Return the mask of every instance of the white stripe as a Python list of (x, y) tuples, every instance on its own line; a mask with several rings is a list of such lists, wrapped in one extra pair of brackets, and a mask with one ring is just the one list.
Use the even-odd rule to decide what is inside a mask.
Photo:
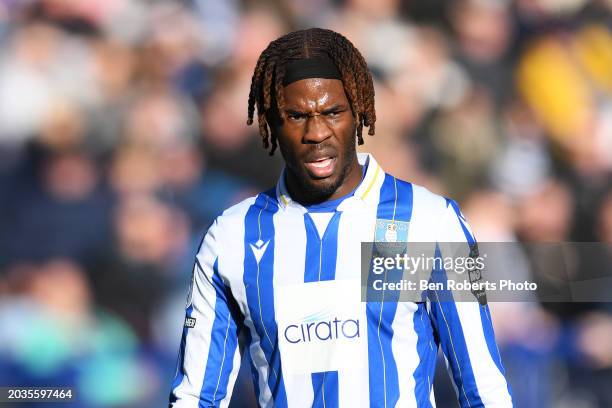
[[(436, 404), (434, 392), (433, 388), (430, 383), (429, 385), (430, 389), (430, 393), (429, 396), (430, 402), (433, 408), (436, 408)], [(428, 380), (429, 382), (429, 379)]]
[(394, 334), (391, 345), (397, 368), (399, 389), (399, 398), (397, 404), (398, 407), (412, 407), (417, 406), (416, 396), (414, 392), (415, 386), (414, 372), (419, 364), (420, 360), (417, 350), (417, 335), (413, 324), (414, 313), (417, 309), (417, 304), (406, 302), (399, 302), (397, 306), (396, 316), (393, 322), (392, 326)]
[(255, 330), (251, 321), (249, 320), (247, 324), (251, 333), (252, 341), (249, 351), (253, 362), (258, 372), (259, 402), (260, 406), (265, 407), (272, 405), (272, 392), (267, 382), (269, 371), (269, 367), (264, 353), (260, 343), (260, 339)]
[[(357, 206), (343, 212), (338, 229), (338, 251), (336, 263), (336, 280), (347, 280), (360, 279), (361, 267), (360, 247), (362, 242), (371, 242), (373, 238), (374, 227), (376, 218), (376, 208), (374, 205), (367, 211), (362, 200), (356, 200)], [(369, 406), (369, 381), (367, 339), (367, 332), (366, 303), (361, 301), (359, 314), (364, 325), (362, 326), (364, 339), (362, 343), (363, 349), (356, 358), (362, 359), (362, 369), (349, 372), (339, 371), (338, 376), (339, 407), (364, 407)], [(378, 186), (369, 193), (378, 197), (380, 188)]]
[(241, 364), (241, 353), (238, 346), (234, 352), (233, 361), (232, 371), (229, 378), (228, 384), (227, 393), (224, 399), (220, 401), (220, 408), (226, 408), (229, 406), (233, 392), (234, 387), (239, 371)]
[[(280, 209), (273, 217), (275, 232), (274, 274), (273, 283), (276, 295), (278, 288), (288, 285), (302, 284), (304, 280), (304, 272), (306, 248), (306, 233), (303, 215), (294, 207), (286, 207), (286, 209)], [(283, 368), (283, 378), (289, 407), (311, 407), (314, 396), (310, 374), (294, 374)], [(286, 212), (292, 212), (295, 216), (288, 217)], [(275, 300), (275, 310), (281, 306)], [(281, 359), (282, 364), (287, 363)]]
[(474, 374), (479, 394), (483, 403), (488, 407), (512, 407), (511, 399), (507, 391), (507, 384), (505, 379), (497, 367), (489, 352), (481, 322), (480, 311), (481, 306), (476, 302), (459, 302), (455, 304), (464, 333), (468, 333), (465, 338), (472, 369)]

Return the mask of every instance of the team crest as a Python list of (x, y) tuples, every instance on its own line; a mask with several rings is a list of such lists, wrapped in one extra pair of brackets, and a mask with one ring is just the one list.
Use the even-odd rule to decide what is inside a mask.
[(375, 235), (374, 239), (376, 249), (379, 254), (387, 256), (392, 256), (405, 253), (407, 248), (408, 232), (409, 222), (383, 219), (376, 219)]
[(376, 242), (387, 242), (391, 243), (396, 242), (407, 242), (408, 234), (408, 229), (409, 223), (404, 221), (378, 219), (376, 220), (375, 239)]

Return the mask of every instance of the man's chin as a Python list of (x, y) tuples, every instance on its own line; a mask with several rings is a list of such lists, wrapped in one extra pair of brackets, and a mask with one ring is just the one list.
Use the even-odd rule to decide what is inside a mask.
[(315, 203), (325, 201), (335, 193), (340, 186), (339, 178), (336, 174), (332, 176), (321, 179), (315, 179), (309, 178), (303, 181), (303, 189), (309, 199), (309, 201)]

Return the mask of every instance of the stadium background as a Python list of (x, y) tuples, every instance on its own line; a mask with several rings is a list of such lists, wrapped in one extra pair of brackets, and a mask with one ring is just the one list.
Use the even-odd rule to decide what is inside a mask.
[[(222, 209), (274, 183), (282, 165), (279, 153), (270, 158), (263, 150), (255, 129), (245, 126), (249, 81), (258, 55), (270, 40), (292, 29), (314, 26), (330, 27), (346, 35), (362, 51), (374, 73), (378, 119), (375, 138), (367, 137), (363, 149), (372, 152), (387, 171), (458, 200), (480, 241), (560, 242), (565, 241), (612, 241), (612, 2), (579, 0), (306, 0), (284, 1), (195, 0), (191, 2), (130, 0), (0, 0), (0, 385), (74, 385), (80, 395), (79, 407), (164, 407), (175, 368), (185, 300), (195, 248), (206, 227)], [(612, 407), (612, 304), (545, 304), (533, 303), (492, 304), (497, 339), (519, 407)], [(555, 276), (538, 276), (537, 264), (556, 262), (544, 255), (517, 268), (517, 275), (554, 283)], [(233, 406), (246, 406), (252, 400), (249, 374), (240, 376)], [(437, 381), (439, 407), (453, 406), (454, 394), (444, 374)]]

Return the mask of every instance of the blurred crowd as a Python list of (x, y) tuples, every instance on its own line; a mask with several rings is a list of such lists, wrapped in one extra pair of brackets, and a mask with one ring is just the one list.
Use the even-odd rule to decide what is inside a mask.
[[(377, 118), (375, 137), (367, 137), (360, 150), (372, 152), (386, 171), (458, 200), (480, 241), (522, 242), (612, 242), (612, 0), (249, 0), (0, 0), (0, 385), (75, 385), (82, 407), (140, 407), (165, 405), (175, 370), (187, 289), (196, 248), (209, 223), (225, 208), (275, 183), (282, 167), (282, 157), (265, 153), (256, 126), (246, 126), (248, 88), (257, 57), (271, 40), (291, 30), (315, 26), (331, 28), (346, 35), (365, 56), (375, 79)], [(519, 407), (612, 407), (612, 303), (544, 303), (534, 302), (491, 304), (499, 347)], [(555, 278), (538, 266), (554, 263), (555, 254), (527, 253), (525, 265), (512, 272), (554, 286)], [(237, 383), (234, 406), (244, 406), (253, 401), (249, 375), (243, 372)], [(444, 374), (436, 381), (438, 406), (453, 406), (454, 393)], [(612, 277), (612, 264), (604, 262), (602, 276)]]

